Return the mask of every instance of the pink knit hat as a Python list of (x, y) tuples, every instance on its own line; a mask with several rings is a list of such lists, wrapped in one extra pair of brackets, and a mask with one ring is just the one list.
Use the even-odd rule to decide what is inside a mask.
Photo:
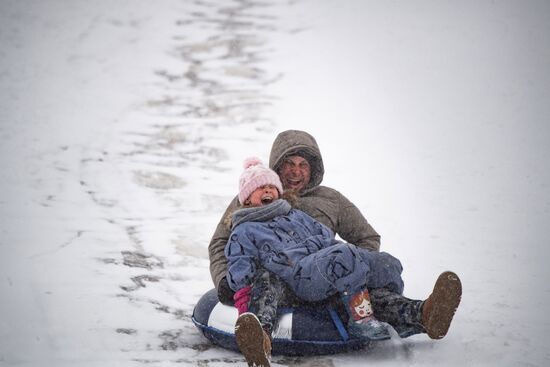
[(256, 189), (265, 185), (272, 185), (276, 187), (281, 195), (283, 191), (282, 184), (278, 175), (274, 171), (269, 168), (264, 166), (259, 158), (253, 157), (245, 159), (243, 166), (245, 170), (241, 175), (239, 181), (239, 191), (238, 198), (242, 206), (246, 200)]

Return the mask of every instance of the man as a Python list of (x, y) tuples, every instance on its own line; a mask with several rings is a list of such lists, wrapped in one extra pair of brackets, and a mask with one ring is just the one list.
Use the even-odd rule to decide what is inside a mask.
[[(271, 149), (269, 165), (279, 175), (285, 191), (292, 191), (298, 195), (293, 207), (303, 211), (327, 226), (347, 242), (372, 251), (380, 251), (380, 237), (361, 213), (358, 208), (343, 195), (334, 189), (321, 185), (324, 173), (323, 160), (318, 146), (314, 138), (306, 132), (295, 130), (287, 130), (277, 136)], [(376, 318), (391, 324), (402, 338), (419, 333), (427, 333), (432, 339), (439, 339), (445, 336), (461, 296), (461, 284), (456, 274), (449, 272), (441, 274), (436, 282), (433, 292), (426, 301), (412, 300), (384, 288), (369, 290)], [(227, 260), (223, 252), (231, 231), (224, 222), (227, 215), (239, 208), (237, 197), (230, 204), (216, 229), (209, 246), (210, 271), (221, 302), (233, 305), (233, 294), (227, 284), (226, 276), (227, 270)]]

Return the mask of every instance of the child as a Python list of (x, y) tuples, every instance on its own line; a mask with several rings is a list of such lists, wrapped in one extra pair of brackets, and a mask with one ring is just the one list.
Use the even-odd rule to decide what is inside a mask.
[(270, 296), (260, 302), (255, 302), (254, 313), (247, 312), (250, 302), (252, 288), (268, 287), (274, 276), (284, 281), (298, 298), (312, 302), (324, 300), (335, 294), (340, 294), (349, 317), (348, 330), (352, 336), (365, 340), (378, 340), (390, 338), (386, 325), (374, 318), (369, 299), (367, 288), (389, 288), (400, 294), (403, 289), (403, 282), (400, 275), (402, 270), (399, 260), (386, 253), (373, 252), (336, 240), (331, 230), (305, 213), (291, 208), (288, 202), (279, 198), (283, 190), (279, 177), (274, 171), (263, 166), (258, 158), (250, 158), (245, 161), (243, 173), (239, 182), (239, 201), (245, 207), (231, 214), (232, 231), (224, 252), (228, 260), (228, 284), (235, 292), (235, 305), (240, 312), (235, 331), (237, 342), (249, 364), (269, 366), (270, 337), (274, 325), (278, 300), (284, 291), (279, 288), (270, 290)]

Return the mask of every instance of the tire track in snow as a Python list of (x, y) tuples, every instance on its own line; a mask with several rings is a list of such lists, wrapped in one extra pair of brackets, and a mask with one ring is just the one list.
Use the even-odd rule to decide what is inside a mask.
[[(191, 321), (192, 308), (202, 293), (211, 287), (207, 256), (207, 244), (216, 223), (212, 223), (212, 216), (217, 220), (234, 194), (234, 182), (240, 167), (234, 167), (234, 153), (223, 148), (256, 142), (266, 152), (275, 129), (274, 123), (269, 117), (269, 109), (277, 100), (267, 92), (267, 87), (281, 79), (281, 74), (270, 71), (263, 64), (270, 54), (269, 38), (281, 32), (291, 33), (295, 31), (281, 29), (278, 18), (272, 14), (272, 7), (292, 6), (286, 3), (235, 0), (221, 3), (195, 0), (187, 13), (176, 22), (177, 33), (174, 37), (170, 56), (178, 61), (177, 66), (159, 67), (155, 72), (157, 82), (150, 88), (152, 94), (119, 122), (101, 148), (82, 160), (81, 186), (96, 204), (103, 208), (106, 220), (127, 233), (129, 246), (118, 258), (106, 257), (97, 260), (106, 266), (129, 267), (132, 275), (126, 284), (121, 284), (118, 296), (136, 305), (145, 305), (170, 316), (174, 321), (174, 329), (156, 331), (133, 325), (117, 325), (112, 331), (126, 338), (145, 338), (147, 342), (136, 361), (147, 363), (161, 362), (166, 356), (158, 353), (168, 350), (176, 350), (186, 356), (171, 362), (205, 365), (218, 362), (231, 363), (243, 362), (242, 356), (226, 351), (217, 351), (213, 358), (188, 357), (190, 352), (205, 352), (213, 346), (199, 334)], [(157, 339), (152, 341), (149, 335), (156, 334)]]

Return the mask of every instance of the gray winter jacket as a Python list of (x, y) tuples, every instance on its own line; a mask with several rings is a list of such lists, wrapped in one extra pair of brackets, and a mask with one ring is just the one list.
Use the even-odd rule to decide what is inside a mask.
[[(322, 157), (315, 139), (306, 132), (295, 130), (288, 130), (279, 134), (274, 141), (270, 155), (270, 167), (277, 171), (285, 157), (292, 155), (300, 155), (307, 159), (311, 167), (311, 178), (308, 187), (300, 193), (294, 207), (308, 214), (325, 225), (340, 236), (345, 241), (360, 247), (379, 252), (380, 244), (380, 236), (367, 221), (356, 206), (349, 201), (346, 197), (334, 189), (320, 185), (324, 174), (324, 169)], [(213, 281), (217, 289), (222, 278), (226, 276), (228, 263), (224, 250), (231, 232), (230, 227), (225, 223), (225, 218), (239, 208), (238, 198), (235, 197), (222, 217), (210, 242), (209, 247), (210, 270)]]

